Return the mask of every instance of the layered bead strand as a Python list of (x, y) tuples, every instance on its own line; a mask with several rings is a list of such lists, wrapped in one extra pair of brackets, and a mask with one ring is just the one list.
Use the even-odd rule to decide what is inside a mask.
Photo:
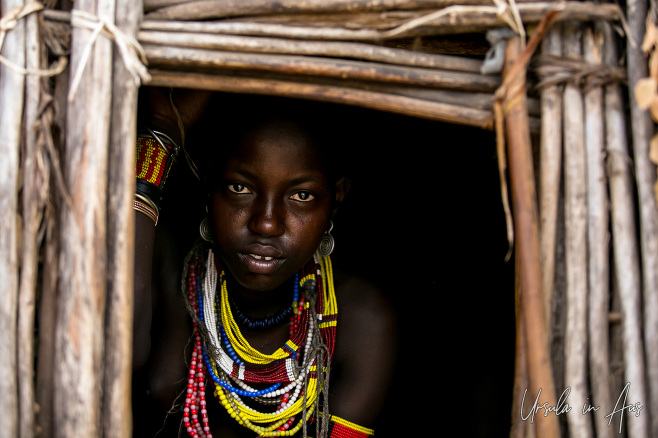
[[(212, 438), (208, 423), (205, 395), (205, 376), (203, 364), (201, 359), (203, 352), (203, 342), (198, 330), (196, 321), (194, 321), (194, 343), (188, 376), (188, 382), (185, 403), (183, 411), (183, 422), (187, 432), (191, 437)], [(198, 286), (198, 274), (200, 270), (200, 263), (194, 263), (188, 273), (188, 297), (190, 304), (194, 311), (198, 314), (199, 306), (196, 299)], [(202, 420), (200, 424), (199, 420), (199, 416)]]
[[(292, 436), (313, 419), (322, 388), (318, 380), (318, 373), (323, 373), (328, 357), (317, 353), (324, 350), (317, 343), (322, 342), (332, 356), (335, 341), (336, 309), (330, 260), (316, 256), (295, 278), (292, 303), (289, 310), (283, 310), (276, 315), (289, 315), (289, 340), (272, 354), (264, 354), (253, 348), (242, 334), (233, 314), (226, 285), (225, 272), (216, 270), (213, 252), (207, 249), (206, 270), (203, 274), (204, 250), (200, 244), (189, 265), (187, 278), (189, 303), (203, 329), (199, 330), (195, 323), (195, 342), (191, 360), (184, 415), (185, 427), (191, 437), (210, 437), (205, 401), (205, 373), (215, 384), (215, 395), (228, 414), (240, 424), (261, 436)], [(250, 325), (243, 315), (241, 325), (260, 329), (281, 324), (280, 316)], [(269, 407), (275, 411), (262, 412), (243, 402), (242, 397), (247, 397), (265, 408)], [(270, 384), (264, 389), (255, 389), (250, 385)], [(299, 289), (305, 289), (305, 294), (300, 296)]]

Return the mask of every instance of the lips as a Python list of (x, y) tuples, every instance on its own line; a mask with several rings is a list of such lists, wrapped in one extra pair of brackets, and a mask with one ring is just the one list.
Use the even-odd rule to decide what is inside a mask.
[(279, 250), (271, 246), (257, 244), (259, 245), (249, 245), (242, 255), (242, 258), (248, 271), (252, 273), (265, 275), (273, 273), (283, 261), (282, 254)]

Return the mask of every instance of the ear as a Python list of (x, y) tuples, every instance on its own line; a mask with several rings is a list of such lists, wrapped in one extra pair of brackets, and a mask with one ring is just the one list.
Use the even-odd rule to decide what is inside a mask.
[(351, 179), (348, 177), (343, 177), (338, 179), (336, 183), (334, 205), (332, 213), (332, 217), (336, 216), (337, 212), (344, 201), (351, 186)]

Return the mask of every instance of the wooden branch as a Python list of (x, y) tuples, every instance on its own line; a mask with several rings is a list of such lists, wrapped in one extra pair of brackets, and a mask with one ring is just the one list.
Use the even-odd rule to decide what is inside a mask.
[[(642, 266), (643, 297), (635, 290), (620, 291), (623, 318), (625, 377), (632, 384), (629, 396), (646, 406), (649, 402), (658, 404), (658, 390), (655, 383), (648, 379), (644, 366), (646, 360), (650, 375), (654, 377), (658, 376), (658, 349), (654, 347), (658, 342), (658, 296), (658, 222), (655, 194), (653, 189), (656, 177), (655, 165), (649, 162), (649, 148), (651, 139), (654, 133), (654, 125), (648, 111), (640, 109), (635, 99), (630, 99), (630, 114), (633, 144), (632, 146), (639, 218), (640, 247)], [(640, 47), (646, 27), (645, 22), (648, 13), (647, 2), (632, 0), (627, 3), (627, 17), (628, 23), (627, 48), (628, 85), (630, 90), (634, 90), (639, 79), (648, 76), (647, 61)], [(658, 416), (654, 415), (650, 422), (648, 417), (637, 417), (628, 422), (629, 437), (641, 438), (655, 435), (658, 431)], [(647, 390), (645, 381), (653, 388), (652, 400), (648, 399), (651, 389)], [(644, 315), (640, 303), (644, 296)], [(652, 413), (656, 413), (656, 406), (652, 405), (650, 409)], [(640, 323), (646, 317), (644, 329)]]
[[(639, 421), (634, 421), (629, 432), (633, 437), (658, 436), (658, 366), (658, 289), (658, 217), (655, 187), (656, 181), (656, 165), (650, 161), (650, 142), (655, 133), (655, 127), (648, 110), (642, 110), (635, 99), (630, 99), (633, 159), (635, 166), (639, 219), (640, 245), (642, 265), (642, 281), (643, 293), (641, 297), (627, 295), (628, 311), (627, 318), (637, 318), (632, 320), (625, 319), (627, 325), (644, 320), (644, 327), (633, 327), (633, 336), (639, 336), (644, 339), (644, 346), (633, 341), (628, 347), (635, 349), (632, 356), (628, 357), (628, 379), (632, 381), (632, 392), (638, 400), (647, 400), (653, 415), (650, 420), (646, 417)], [(628, 85), (632, 95), (639, 80), (649, 76), (648, 61), (640, 46), (647, 30), (646, 21), (648, 16), (653, 17), (656, 9), (649, 11), (647, 1), (630, 0), (627, 4), (628, 35), (626, 48), (628, 53)], [(643, 384), (635, 385), (635, 381), (648, 383), (645, 395)], [(638, 360), (643, 350), (645, 355), (645, 361)], [(636, 308), (643, 299), (644, 310)], [(647, 364), (646, 373), (642, 366), (643, 362)], [(635, 330), (643, 330), (643, 334), (636, 334)]]
[[(587, 168), (586, 164), (583, 98), (578, 84), (572, 82), (565, 84), (564, 95), (564, 155), (565, 183), (566, 273), (567, 279), (566, 302), (566, 331), (568, 335), (565, 340), (565, 384), (571, 388), (570, 398), (577, 400), (586, 400), (589, 395), (587, 368), (587, 300), (588, 292), (587, 275), (588, 271), (587, 244)], [(578, 59), (582, 57), (579, 23), (565, 23), (563, 30), (563, 51), (565, 56)], [(592, 438), (592, 431), (588, 416), (581, 415), (567, 416), (569, 430), (575, 437)]]
[[(547, 332), (550, 332), (552, 324), (551, 317), (553, 306), (553, 296), (555, 275), (556, 253), (556, 241), (558, 210), (560, 199), (560, 193), (562, 169), (562, 99), (558, 85), (544, 87), (541, 92), (541, 118), (542, 124), (540, 144), (540, 156), (539, 195), (542, 266), (542, 289), (544, 297), (544, 312)], [(551, 30), (543, 41), (543, 53), (550, 55), (561, 55), (561, 38), (558, 30)]]
[[(22, 214), (23, 212), (21, 271), (18, 300), (18, 350), (19, 428), (21, 437), (31, 437), (35, 435), (35, 414), (36, 410), (34, 380), (35, 347), (33, 340), (35, 328), (35, 316), (37, 296), (37, 278), (39, 267), (40, 227), (45, 206), (49, 175), (44, 167), (43, 142), (37, 139), (38, 116), (41, 94), (41, 78), (32, 75), (25, 78), (25, 113), (23, 137), (22, 168), (23, 177)], [(42, 56), (39, 40), (38, 16), (32, 15), (25, 18), (26, 44), (26, 68), (35, 71), (42, 68), (41, 62)]]
[[(146, 0), (144, 6), (145, 11), (154, 11), (146, 15), (166, 19), (183, 16), (195, 19), (222, 18), (236, 16), (276, 15), (295, 13), (313, 13), (322, 14), (342, 12), (378, 11), (393, 10), (436, 9), (455, 4), (455, 0), (329, 0), (283, 0), (275, 2), (264, 0), (182, 0)], [(459, 4), (492, 4), (487, 0), (468, 0), (459, 2)]]
[(257, 78), (249, 78), (211, 74), (182, 73), (154, 70), (150, 70), (152, 78), (148, 85), (187, 88), (199, 88), (217, 91), (247, 93), (284, 96), (353, 105), (397, 113), (439, 121), (474, 126), (484, 129), (491, 129), (491, 112), (442, 103), (425, 101), (418, 99), (344, 87)]
[[(36, 396), (39, 407), (36, 426), (41, 436), (54, 437), (54, 409), (56, 317), (58, 304), (57, 289), (59, 260), (58, 262), (60, 235), (58, 208), (66, 202), (67, 198), (61, 190), (64, 182), (52, 184), (44, 215), (44, 223), (45, 235), (39, 307), (39, 341), (36, 384)], [(43, 137), (47, 154), (47, 165), (54, 181), (63, 180), (58, 152), (64, 142), (62, 138), (65, 134), (63, 118), (69, 81), (68, 69), (65, 69), (62, 73), (54, 78), (51, 92), (54, 103), (44, 108), (40, 118)], [(60, 136), (56, 139), (52, 137), (54, 132), (60, 132)]]
[[(457, 3), (443, 9), (440, 16), (434, 19), (431, 23), (405, 30), (401, 27), (412, 20), (421, 18), (435, 11), (395, 13), (371, 13), (369, 17), (356, 17), (350, 13), (332, 17), (326, 15), (316, 16), (306, 14), (289, 17), (280, 15), (269, 17), (245, 17), (228, 21), (223, 20), (211, 21), (174, 21), (179, 19), (160, 19), (148, 14), (142, 28), (146, 30), (185, 31), (240, 35), (266, 36), (301, 39), (358, 41), (380, 42), (387, 39), (424, 35), (438, 36), (474, 32), (485, 32), (493, 27), (503, 27), (508, 26), (498, 16), (498, 10), (489, 4), (477, 6)], [(559, 3), (560, 12), (557, 21), (582, 20), (598, 20), (615, 21), (620, 19), (619, 7), (611, 4), (573, 2)], [(518, 2), (525, 25), (537, 24), (548, 11), (557, 9), (559, 4), (551, 2), (530, 2), (526, 5)], [(47, 16), (54, 17), (49, 10)]]
[(527, 396), (527, 390), (529, 386), (528, 353), (527, 347), (528, 343), (523, 315), (521, 292), (519, 288), (518, 261), (518, 256), (515, 261), (516, 265), (515, 271), (517, 274), (515, 277), (515, 314), (516, 328), (514, 377), (511, 416), (509, 438), (534, 438), (534, 429), (530, 427), (528, 422), (522, 419), (525, 414), (519, 409), (523, 405), (524, 395)]
[[(107, 320), (105, 330), (105, 364), (103, 380), (103, 408), (102, 429), (104, 438), (124, 438), (132, 435), (132, 407), (131, 403), (132, 389), (133, 285), (134, 261), (134, 217), (132, 206), (135, 190), (135, 159), (137, 104), (138, 88), (120, 56), (115, 56), (113, 68), (111, 96), (121, 96), (121, 99), (112, 98), (111, 124), (108, 157), (107, 264)], [(141, 19), (141, 1), (119, 0), (116, 6), (116, 24), (126, 35), (136, 36)]]
[[(641, 293), (641, 281), (640, 252), (637, 240), (636, 213), (632, 162), (630, 155), (626, 123), (626, 110), (621, 86), (615, 83), (605, 86), (606, 129), (607, 172), (610, 195), (611, 232), (615, 278), (615, 287), (620, 297), (639, 297)], [(608, 26), (603, 26), (605, 41), (604, 62), (618, 62), (617, 40), (613, 30)], [(597, 422), (597, 433), (600, 426)], [(615, 390), (612, 394), (619, 394)]]
[[(18, 418), (17, 329), (18, 273), (19, 265), (17, 256), (19, 243), (17, 237), (21, 235), (18, 212), (19, 170), (19, 156), (21, 133), (21, 120), (23, 108), (24, 76), (4, 65), (0, 64), (0, 104), (0, 155), (2, 159), (0, 163), (0, 282), (3, 286), (3, 292), (0, 296), (0, 370), (0, 410), (3, 414), (3, 426), (0, 430), (0, 437), (12, 438), (18, 436)], [(18, 21), (16, 27), (5, 36), (1, 55), (16, 65), (25, 66), (25, 37), (24, 22)], [(20, 0), (1, 0), (0, 10), (7, 12), (24, 5)]]
[[(106, 253), (107, 165), (108, 161), (107, 144), (109, 135), (112, 59), (112, 41), (105, 37), (94, 40), (88, 60), (83, 57), (92, 32), (84, 27), (75, 27), (72, 31), (71, 64), (72, 73), (83, 67), (80, 85), (75, 95), (71, 95), (68, 103), (66, 129), (67, 134), (64, 161), (67, 186), (72, 202), (71, 206), (64, 205), (61, 217), (61, 239), (59, 259), (58, 310), (56, 327), (55, 360), (54, 429), (57, 437), (83, 436), (101, 436), (101, 410), (105, 308), (107, 273), (106, 268)], [(76, 0), (75, 8), (110, 22), (114, 21), (114, 0)]]
[[(529, 125), (526, 106), (525, 79), (526, 73), (524, 60), (517, 64), (521, 54), (519, 38), (510, 38), (507, 43), (503, 79), (506, 88), (500, 108), (505, 108), (505, 132), (507, 140), (510, 181), (513, 207), (516, 255), (518, 258), (517, 271), (521, 273), (519, 280), (522, 324), (527, 342), (527, 360), (529, 384), (528, 390), (529, 394), (537, 394), (540, 390), (542, 399), (555, 400), (555, 392), (549, 354), (549, 342), (544, 322), (543, 299), (541, 291), (541, 275), (538, 214)], [(560, 435), (556, 417), (543, 417), (535, 423), (538, 438), (556, 438)]]
[(479, 59), (455, 56), (415, 52), (410, 50), (390, 48), (370, 44), (360, 43), (292, 40), (279, 38), (259, 38), (229, 35), (222, 35), (194, 32), (177, 32), (143, 31), (139, 33), (138, 37), (140, 44), (151, 45), (172, 46), (214, 50), (254, 53), (314, 56), (353, 59), (390, 64), (446, 70), (450, 70), (479, 73), (482, 63)]
[[(183, 21), (220, 19), (229, 16), (244, 16), (239, 20), (248, 22), (259, 20), (261, 25), (269, 20), (275, 23), (307, 27), (318, 27), (317, 21), (322, 27), (343, 28), (344, 39), (355, 39), (347, 36), (355, 33), (345, 28), (344, 24), (347, 18), (354, 29), (357, 20), (365, 25), (355, 30), (360, 32), (359, 36), (373, 41), (422, 35), (440, 35), (484, 31), (497, 27), (508, 27), (497, 7), (490, 4), (472, 4), (458, 3), (443, 7), (401, 12), (406, 12), (407, 18), (401, 22), (393, 13), (392, 18), (371, 8), (359, 15), (353, 14), (339, 14), (333, 18), (327, 13), (317, 14), (317, 19), (309, 20), (313, 15), (284, 15), (280, 12), (267, 17), (247, 17), (249, 13), (241, 13), (236, 9), (211, 8), (195, 9), (188, 3), (146, 14), (145, 20), (178, 20)], [(574, 1), (558, 3), (552, 2), (538, 2), (518, 3), (517, 7), (524, 25), (538, 24), (549, 11), (560, 10), (558, 21), (620, 20), (620, 11), (616, 5)], [(317, 12), (308, 8), (297, 12)], [(365, 18), (369, 13), (372, 18)], [(333, 27), (327, 24), (334, 23)], [(378, 27), (373, 28), (372, 23)]]
[[(610, 281), (609, 256), (610, 252), (608, 187), (605, 165), (605, 135), (603, 89), (599, 86), (587, 87), (584, 94), (586, 155), (588, 204), (587, 208), (588, 250), (588, 275), (589, 285), (588, 308), (589, 376), (592, 397), (587, 402), (592, 406), (604, 406), (613, 405), (610, 391), (609, 346), (609, 325), (608, 318), (610, 299)], [(598, 28), (586, 27), (583, 36), (583, 44), (584, 60), (593, 64), (603, 63), (603, 36)], [(600, 438), (612, 438), (613, 432), (607, 425), (607, 419), (603, 416), (593, 415), (596, 436)]]
[(249, 54), (173, 47), (169, 48), (159, 46), (143, 45), (150, 68), (193, 71), (198, 70), (213, 71), (246, 71), (272, 74), (276, 73), (290, 75), (306, 75), (322, 77), (343, 78), (383, 82), (390, 84), (407, 84), (411, 85), (477, 91), (492, 91), (500, 84), (499, 77), (474, 74), (377, 64), (355, 61), (327, 59), (295, 56)]

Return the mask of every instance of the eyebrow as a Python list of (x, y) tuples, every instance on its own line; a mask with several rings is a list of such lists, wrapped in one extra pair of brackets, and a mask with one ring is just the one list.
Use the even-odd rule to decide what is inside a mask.
[[(246, 179), (259, 181), (258, 180), (263, 179), (255, 174), (247, 170), (241, 169), (227, 169), (228, 172), (234, 172), (241, 175)], [(317, 179), (310, 176), (301, 176), (299, 177), (293, 178), (287, 181), (288, 185), (297, 185), (309, 182), (317, 182)], [(307, 171), (306, 174), (313, 174), (317, 175), (321, 177), (322, 176), (321, 172), (317, 171)], [(327, 177), (323, 177), (324, 180), (328, 181)]]

